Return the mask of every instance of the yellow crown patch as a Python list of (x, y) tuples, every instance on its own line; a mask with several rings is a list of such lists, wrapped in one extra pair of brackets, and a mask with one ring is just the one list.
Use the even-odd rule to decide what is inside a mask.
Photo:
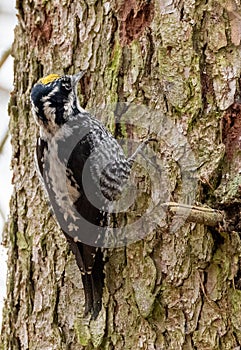
[(39, 81), (40, 83), (45, 85), (56, 80), (57, 79), (61, 77), (57, 74), (49, 74), (51, 75), (47, 75), (47, 76), (40, 79)]

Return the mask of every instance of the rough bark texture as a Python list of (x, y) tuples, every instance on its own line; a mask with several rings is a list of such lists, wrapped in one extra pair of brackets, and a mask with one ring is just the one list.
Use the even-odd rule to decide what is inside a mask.
[[(14, 190), (11, 202), (11, 213), (5, 239), (9, 249), (8, 268), (8, 289), (3, 318), (1, 342), (3, 350), (28, 349), (33, 350), (72, 349), (140, 349), (191, 350), (237, 349), (241, 342), (241, 285), (240, 210), (241, 114), (240, 91), (241, 55), (240, 47), (241, 31), (241, 4), (236, 0), (204, 1), (115, 0), (110, 2), (73, 0), (59, 1), (26, 0), (17, 2), (19, 23), (16, 29), (13, 50), (15, 61), (15, 87), (11, 96), (10, 109), (13, 152)], [(109, 252), (109, 260), (106, 266), (105, 309), (95, 323), (82, 318), (84, 300), (80, 275), (63, 237), (50, 213), (45, 195), (37, 178), (33, 157), (37, 130), (30, 111), (29, 94), (32, 86), (40, 76), (50, 73), (74, 73), (81, 69), (88, 70), (81, 85), (81, 101), (87, 109), (99, 111), (119, 101), (145, 105), (160, 113), (153, 116), (133, 116), (134, 122), (141, 123), (143, 129), (131, 127), (114, 128), (114, 113), (99, 113), (101, 119), (118, 136), (138, 139), (156, 131), (156, 127), (162, 123), (165, 114), (189, 142), (196, 160), (198, 186), (196, 190), (196, 200), (212, 207), (223, 209), (227, 216), (226, 228), (210, 228), (204, 225), (187, 223), (171, 234), (167, 224), (160, 225), (144, 239), (127, 247)], [(165, 140), (156, 145), (157, 161), (168, 170), (169, 180), (163, 191), (171, 194), (172, 200), (179, 202), (182, 183), (177, 154), (182, 145), (166, 141), (174, 137), (168, 129)], [(148, 188), (148, 182), (140, 181), (142, 189)], [(116, 112), (118, 120), (123, 122), (122, 113)]]

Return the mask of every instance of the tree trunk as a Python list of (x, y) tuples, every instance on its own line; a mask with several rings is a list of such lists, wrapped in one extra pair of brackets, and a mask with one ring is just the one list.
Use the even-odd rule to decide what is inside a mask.
[[(148, 1), (140, 0), (103, 2), (74, 0), (62, 1), (17, 1), (19, 23), (15, 31), (15, 41), (13, 47), (15, 78), (15, 86), (10, 103), (10, 127), (13, 149), (12, 161), (14, 190), (11, 201), (11, 213), (5, 238), (9, 250), (7, 290), (1, 335), (2, 349), (109, 349), (143, 349), (190, 350), (238, 349), (241, 342), (241, 304), (240, 187), (241, 183), (240, 168), (241, 156), (240, 147), (241, 125), (240, 80), (241, 63), (240, 50), (241, 27), (240, 16), (241, 6), (235, 1)], [(39, 182), (34, 165), (34, 150), (38, 131), (31, 114), (29, 97), (32, 86), (42, 76), (50, 73), (71, 74), (81, 70), (88, 70), (81, 84), (81, 104), (88, 110), (93, 111), (117, 137), (127, 139), (132, 149), (131, 140), (139, 140), (151, 135), (158, 140), (149, 144), (146, 152), (149, 162), (136, 164), (134, 174), (139, 195), (136, 208), (125, 218), (133, 236), (133, 244), (107, 251), (106, 276), (102, 312), (95, 322), (83, 317), (84, 296), (79, 270), (50, 211), (44, 190)], [(171, 202), (193, 205), (195, 201), (202, 205), (222, 210), (226, 219), (225, 225), (209, 226), (184, 220), (175, 215), (171, 217), (158, 202)], [(140, 218), (146, 218), (135, 226), (136, 210)]]

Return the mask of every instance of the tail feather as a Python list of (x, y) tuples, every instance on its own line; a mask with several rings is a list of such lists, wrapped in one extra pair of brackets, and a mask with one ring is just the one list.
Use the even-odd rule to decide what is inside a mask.
[(82, 281), (84, 289), (85, 299), (85, 305), (84, 316), (88, 316), (87, 315), (92, 312), (93, 305), (93, 301), (92, 284), (92, 279), (90, 275), (86, 274), (82, 274)]
[(102, 301), (104, 282), (104, 276), (105, 278), (104, 271), (104, 265), (103, 254), (101, 250), (99, 249), (96, 254), (95, 264), (94, 264), (91, 275), (93, 301), (92, 310), (91, 315), (92, 313), (92, 319), (96, 319), (102, 307)]
[(75, 242), (73, 238), (65, 234), (70, 247), (74, 255), (82, 276), (82, 281), (84, 289), (85, 299), (85, 310), (84, 315), (86, 316), (91, 313), (91, 319), (96, 319), (102, 307), (102, 300), (104, 281), (104, 268), (103, 253), (100, 248), (93, 247), (79, 242)]

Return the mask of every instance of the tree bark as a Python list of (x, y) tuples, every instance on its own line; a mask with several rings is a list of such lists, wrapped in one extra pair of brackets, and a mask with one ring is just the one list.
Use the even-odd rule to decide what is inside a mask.
[[(235, 0), (217, 1), (159, 1), (155, 0), (107, 1), (27, 1), (17, 1), (18, 19), (13, 47), (15, 79), (9, 107), (13, 152), (12, 162), (14, 190), (10, 204), (11, 212), (5, 236), (5, 243), (8, 247), (8, 265), (7, 296), (3, 313), (1, 349), (72, 349), (104, 349), (112, 350), (126, 349), (190, 350), (238, 349), (241, 344), (241, 281), (240, 216), (241, 155), (240, 148), (241, 121), (240, 84), (241, 60), (240, 54), (241, 24), (241, 6)], [(150, 209), (150, 202), (159, 196), (165, 202), (207, 206), (223, 212), (225, 223), (214, 225), (186, 221), (173, 214), (164, 215), (156, 209), (151, 210), (154, 226), (142, 224), (133, 235), (144, 238), (125, 247), (109, 250), (102, 312), (95, 322), (83, 317), (84, 295), (79, 271), (51, 212), (44, 191), (39, 182), (34, 165), (34, 150), (38, 131), (31, 114), (29, 97), (32, 86), (42, 76), (50, 73), (71, 74), (81, 70), (88, 70), (81, 83), (81, 105), (96, 114), (117, 138), (140, 140), (152, 134), (157, 140), (148, 146), (147, 154), (151, 162), (143, 168), (138, 164), (133, 172), (141, 193), (136, 208), (126, 219), (130, 225), (137, 212), (141, 215)], [(161, 172), (152, 177), (153, 161)]]

